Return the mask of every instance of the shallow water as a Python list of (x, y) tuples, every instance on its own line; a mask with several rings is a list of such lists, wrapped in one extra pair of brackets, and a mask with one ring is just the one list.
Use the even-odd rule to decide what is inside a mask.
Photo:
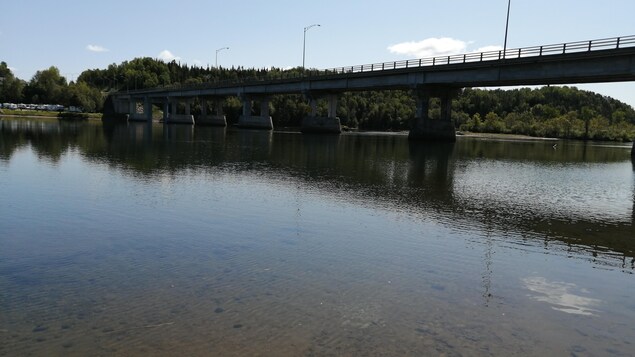
[(194, 127), (135, 124), (103, 127), (100, 123), (62, 123), (55, 121), (0, 119), (0, 355), (299, 355), (633, 355), (635, 307), (635, 229), (635, 166), (631, 163), (629, 146), (557, 142), (530, 141), (526, 142), (491, 141), (460, 137), (455, 145), (410, 144), (404, 135), (345, 134), (338, 137)]

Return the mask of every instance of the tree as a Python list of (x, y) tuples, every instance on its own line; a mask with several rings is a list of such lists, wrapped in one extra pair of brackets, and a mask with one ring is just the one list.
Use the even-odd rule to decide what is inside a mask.
[(67, 91), (68, 101), (64, 104), (81, 107), (88, 112), (96, 112), (102, 110), (104, 100), (100, 91), (96, 88), (90, 87), (86, 82), (80, 81), (76, 83), (71, 83), (68, 87)]
[(65, 90), (67, 85), (66, 79), (60, 75), (59, 69), (53, 66), (52, 65), (49, 69), (41, 71), (37, 71), (25, 89), (25, 99), (33, 103), (63, 103), (67, 101), (66, 92)]
[(0, 103), (9, 102), (14, 103), (18, 103), (22, 102), (22, 94), (25, 86), (25, 82), (15, 77), (5, 61), (0, 62)]

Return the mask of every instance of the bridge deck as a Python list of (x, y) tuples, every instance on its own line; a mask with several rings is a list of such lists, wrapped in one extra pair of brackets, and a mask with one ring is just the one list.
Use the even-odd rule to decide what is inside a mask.
[(567, 84), (605, 82), (635, 81), (635, 36), (614, 38), (507, 50), (401, 61), (335, 68), (326, 70), (309, 72), (304, 76), (217, 82), (190, 86), (174, 86), (115, 93), (116, 98), (143, 97), (178, 97), (223, 96), (247, 94), (264, 95), (314, 92), (333, 92), (396, 89), (411, 89), (429, 86), (466, 87), (525, 85)]

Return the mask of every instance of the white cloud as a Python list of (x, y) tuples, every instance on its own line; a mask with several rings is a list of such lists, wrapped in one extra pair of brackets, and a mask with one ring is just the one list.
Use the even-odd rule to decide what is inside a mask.
[(89, 45), (86, 46), (86, 49), (92, 52), (108, 52), (109, 50), (103, 47), (102, 46), (89, 44)]
[(485, 46), (470, 52), (480, 53), (481, 52), (488, 52), (499, 51), (503, 50), (503, 48), (502, 46), (494, 45), (488, 45), (490, 46)]
[(502, 46), (486, 46), (473, 50), (468, 50), (468, 46), (473, 43), (447, 37), (442, 38), (429, 38), (419, 41), (414, 41), (399, 43), (388, 47), (388, 50), (392, 53), (408, 56), (416, 58), (421, 58), (452, 55), (462, 54), (470, 52), (480, 52), (497, 51), (502, 50)]
[(168, 62), (174, 60), (180, 60), (181, 58), (177, 56), (176, 56), (168, 50), (164, 50), (160, 52), (157, 57), (162, 60)]
[(430, 38), (419, 41), (414, 41), (399, 43), (388, 47), (388, 50), (393, 53), (415, 57), (419, 58), (440, 56), (464, 53), (467, 47), (467, 43), (463, 41), (445, 37), (443, 38)]

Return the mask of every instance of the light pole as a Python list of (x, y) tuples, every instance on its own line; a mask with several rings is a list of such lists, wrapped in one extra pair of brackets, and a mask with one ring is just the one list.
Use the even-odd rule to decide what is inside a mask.
[(221, 48), (220, 48), (216, 50), (215, 59), (215, 67), (218, 68), (218, 53), (223, 50), (227, 50), (230, 48), (228, 47), (223, 47)]
[(508, 0), (507, 16), (506, 21), (506, 25), (504, 42), (503, 57), (504, 58), (505, 58), (507, 45), (507, 41), (508, 29), (509, 20), (510, 8), (511, 0)]
[(322, 25), (318, 24), (312, 24), (312, 25), (305, 27), (304, 28), (303, 50), (303, 55), (302, 68), (304, 71), (305, 67), (305, 56), (306, 34), (308, 30), (314, 27), (319, 27)]

